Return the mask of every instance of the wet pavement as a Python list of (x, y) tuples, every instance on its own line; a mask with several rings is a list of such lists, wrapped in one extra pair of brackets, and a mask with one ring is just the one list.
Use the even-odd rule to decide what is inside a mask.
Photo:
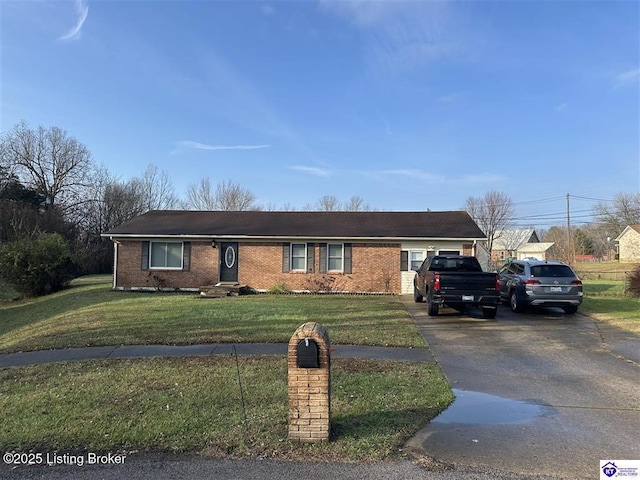
[(536, 404), (492, 395), (486, 393), (453, 389), (456, 398), (453, 404), (444, 412), (432, 421), (430, 425), (447, 424), (488, 425), (523, 424), (534, 421), (538, 417), (551, 412), (551, 407)]
[[(624, 356), (625, 349), (635, 352), (640, 351), (640, 338), (606, 327), (606, 335), (594, 321), (582, 315), (565, 315), (559, 310), (545, 310), (516, 314), (503, 306), (494, 321), (445, 310), (438, 317), (427, 317), (425, 304), (414, 304), (412, 299), (404, 299), (405, 303), (438, 362), (452, 385), (457, 398), (451, 406), (416, 435), (407, 445), (444, 462), (531, 475), (545, 475), (569, 478), (599, 478), (600, 460), (621, 459), (640, 459), (640, 368), (633, 355)], [(625, 348), (620, 348), (622, 338)]]

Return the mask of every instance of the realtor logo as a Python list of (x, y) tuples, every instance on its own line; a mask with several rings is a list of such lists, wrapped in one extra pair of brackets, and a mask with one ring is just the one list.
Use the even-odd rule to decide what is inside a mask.
[(618, 470), (616, 466), (613, 462), (609, 462), (607, 463), (600, 468), (602, 468), (602, 472), (608, 477), (612, 477), (616, 474)]
[(640, 460), (601, 460), (600, 465), (601, 471), (600, 476), (600, 480), (607, 480), (615, 478), (616, 479), (624, 478), (624, 480), (640, 480)]

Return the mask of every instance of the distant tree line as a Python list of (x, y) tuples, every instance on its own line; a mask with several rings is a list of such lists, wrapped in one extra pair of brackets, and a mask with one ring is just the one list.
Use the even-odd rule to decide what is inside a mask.
[[(251, 210), (296, 210), (290, 204), (280, 207), (258, 204), (253, 193), (230, 180), (222, 180), (214, 184), (208, 177), (188, 186), (186, 199), (180, 199), (176, 194), (170, 177), (153, 164), (149, 164), (141, 175), (124, 181), (102, 165), (96, 165), (88, 148), (60, 127), (30, 127), (24, 120), (0, 136), (0, 265), (22, 265), (23, 271), (30, 254), (34, 262), (43, 262), (42, 247), (61, 256), (60, 248), (68, 248), (68, 255), (64, 254), (66, 270), (76, 274), (111, 272), (113, 257), (111, 241), (100, 237), (103, 233), (147, 211), (161, 209), (220, 210), (232, 211)], [(362, 198), (355, 196), (344, 203), (332, 196), (324, 196), (315, 204), (307, 205), (302, 209), (327, 211), (338, 210), (372, 210)], [(28, 293), (40, 293), (57, 289), (67, 280), (68, 274), (62, 279), (51, 279), (50, 286), (27, 288)], [(5, 268), (3, 277), (15, 279), (15, 275)]]
[[(209, 178), (203, 178), (188, 186), (185, 200), (176, 195), (170, 176), (151, 163), (140, 175), (124, 181), (104, 166), (96, 165), (88, 148), (60, 127), (31, 127), (25, 122), (20, 122), (10, 130), (0, 134), (0, 276), (16, 278), (11, 269), (17, 265), (25, 265), (30, 255), (34, 262), (43, 262), (43, 252), (51, 251), (64, 258), (65, 275), (52, 279), (40, 291), (53, 291), (72, 274), (111, 272), (113, 257), (111, 241), (100, 237), (103, 233), (147, 211), (161, 209), (226, 210), (297, 210), (293, 205), (276, 206), (258, 204), (253, 193), (230, 180), (221, 180), (214, 184)], [(640, 194), (619, 193), (612, 202), (599, 202), (593, 210), (595, 222), (567, 232), (566, 227), (555, 226), (544, 232), (543, 241), (552, 241), (568, 255), (578, 253), (600, 256), (612, 246), (611, 242), (627, 224), (640, 224)], [(515, 209), (510, 198), (502, 192), (490, 191), (482, 197), (469, 197), (462, 208), (468, 212), (488, 237), (488, 247), (491, 248), (497, 232), (512, 227), (515, 219)], [(357, 195), (344, 202), (331, 194), (301, 208), (306, 211), (371, 211), (372, 207)]]
[[(610, 259), (614, 250), (614, 240), (627, 226), (640, 224), (640, 193), (617, 193), (611, 201), (600, 201), (593, 206), (593, 221), (583, 226), (573, 227), (569, 224), (553, 226), (546, 230), (537, 230), (541, 241), (554, 243), (556, 260), (574, 263), (576, 255), (592, 255), (597, 259)], [(462, 209), (468, 212), (488, 238), (487, 248), (490, 252), (499, 232), (516, 228), (516, 214), (513, 202), (506, 194), (492, 190), (488, 192), (482, 197), (468, 197)]]

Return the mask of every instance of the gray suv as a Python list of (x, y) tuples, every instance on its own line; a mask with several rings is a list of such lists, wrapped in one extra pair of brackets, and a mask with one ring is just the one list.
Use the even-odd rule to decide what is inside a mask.
[(511, 309), (515, 312), (520, 312), (531, 306), (562, 307), (567, 314), (575, 314), (583, 299), (583, 290), (581, 281), (567, 264), (555, 261), (519, 260), (507, 264), (499, 271), (500, 281), (500, 295), (502, 300), (509, 302)]

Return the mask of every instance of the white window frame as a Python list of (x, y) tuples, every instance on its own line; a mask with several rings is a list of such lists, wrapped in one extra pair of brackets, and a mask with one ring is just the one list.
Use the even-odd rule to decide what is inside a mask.
[[(290, 271), (295, 272), (306, 272), (307, 268), (307, 243), (290, 243)], [(303, 246), (304, 248), (303, 264), (303, 268), (294, 268), (294, 258), (301, 258), (300, 256), (294, 257), (294, 246)]]
[[(417, 270), (422, 264), (426, 258), (427, 254), (425, 249), (409, 249), (408, 252), (408, 271), (410, 271)], [(418, 261), (420, 262), (419, 263), (416, 268), (412, 268), (412, 253), (418, 253), (422, 254), (422, 259)]]
[[(327, 243), (327, 272), (334, 273), (344, 273), (344, 243)], [(337, 259), (338, 257), (340, 260), (340, 269), (331, 269), (330, 267), (331, 263), (331, 259)], [(340, 246), (340, 257), (335, 256), (331, 256), (331, 246), (337, 247), (335, 246)]]
[[(149, 241), (149, 270), (182, 270), (184, 267), (184, 242), (158, 241)], [(170, 244), (175, 245), (180, 244), (180, 266), (167, 266), (167, 254), (168, 250), (166, 246)], [(164, 253), (164, 266), (153, 265), (153, 256), (154, 244), (165, 244)]]

